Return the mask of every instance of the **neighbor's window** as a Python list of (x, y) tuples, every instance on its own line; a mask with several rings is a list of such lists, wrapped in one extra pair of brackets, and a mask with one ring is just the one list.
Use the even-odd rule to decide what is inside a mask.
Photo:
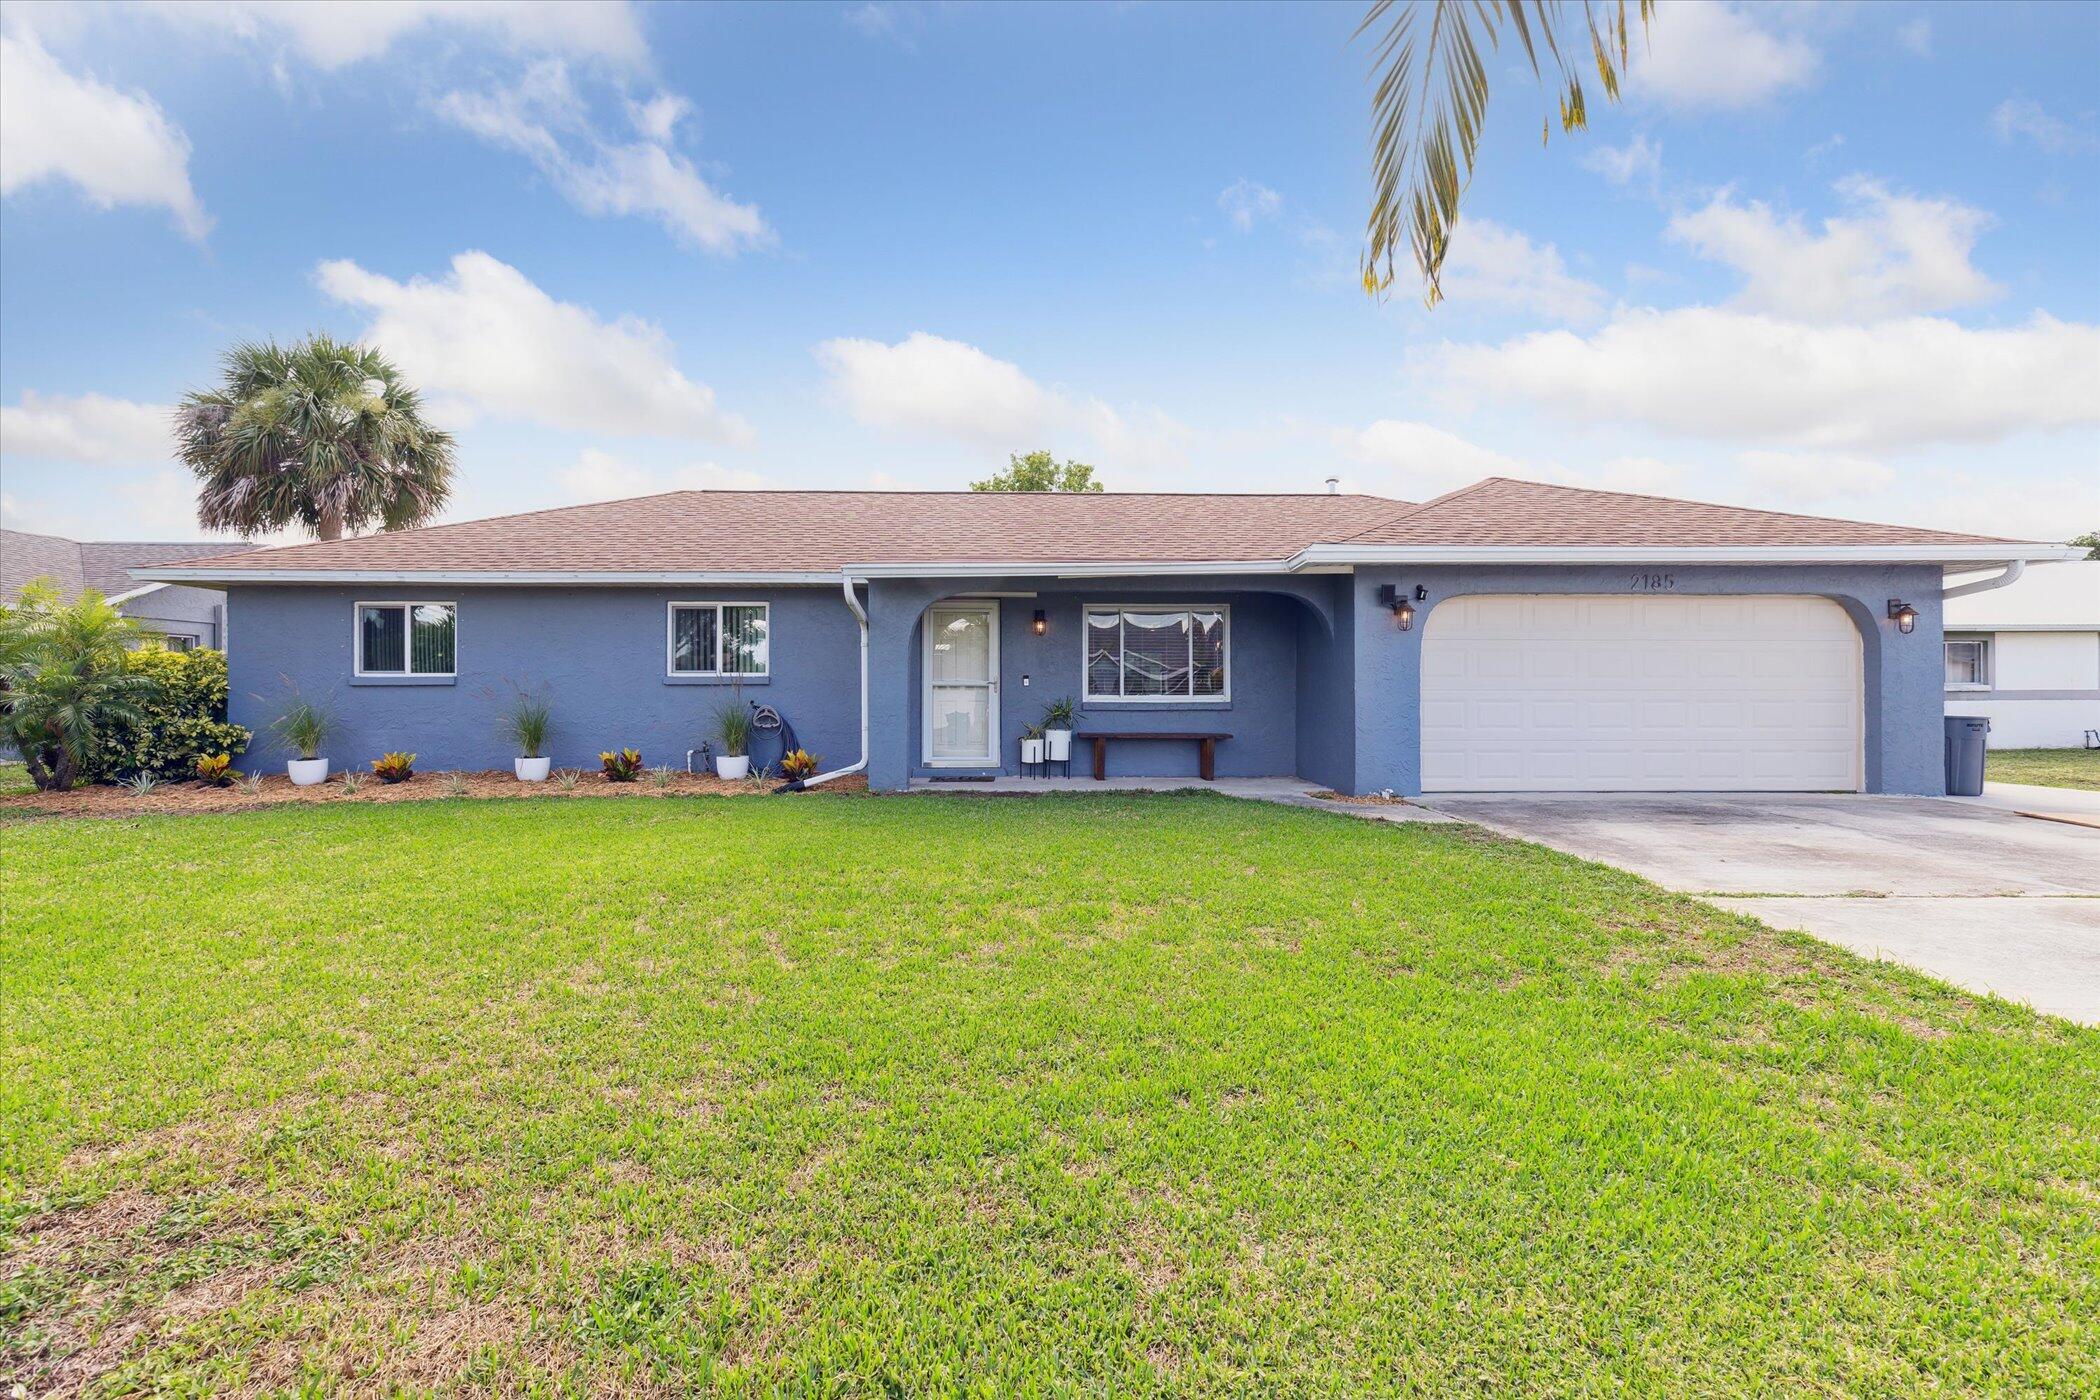
[(195, 648), (196, 644), (195, 639), (187, 635), (173, 634), (153, 634), (165, 650), (177, 652), (186, 652)]
[(1950, 687), (1987, 687), (1990, 683), (1988, 665), (1989, 642), (1984, 639), (1950, 640), (1945, 642), (1945, 684)]
[(668, 674), (692, 676), (763, 677), (769, 673), (769, 612), (767, 604), (699, 603), (671, 603), (668, 632)]
[(364, 603), (358, 605), (357, 644), (357, 673), (361, 675), (418, 675), (449, 676), (455, 673), (456, 606), (451, 603)]
[(1223, 608), (1090, 608), (1085, 609), (1085, 694), (1088, 700), (1222, 700), (1228, 696), (1228, 611)]

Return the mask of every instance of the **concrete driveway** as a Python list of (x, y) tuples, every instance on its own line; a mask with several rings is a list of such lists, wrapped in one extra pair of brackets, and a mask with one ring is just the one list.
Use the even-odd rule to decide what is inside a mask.
[[(1778, 927), (1801, 930), (1868, 956), (1900, 961), (1970, 989), (1991, 992), (2053, 1014), (2100, 1025), (2100, 826), (2100, 799), (2051, 789), (1997, 787), (1987, 800), (1791, 794), (1444, 794), (1421, 800), (1433, 809), (1585, 858), (1607, 863)], [(2021, 812), (2053, 810), (2067, 820), (2044, 820)]]

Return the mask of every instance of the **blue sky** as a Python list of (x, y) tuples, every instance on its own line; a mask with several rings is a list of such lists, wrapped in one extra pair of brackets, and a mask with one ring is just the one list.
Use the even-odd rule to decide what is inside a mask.
[(163, 412), (236, 339), (326, 330), (373, 339), (410, 373), (461, 440), (455, 519), (688, 486), (955, 488), (1035, 446), (1094, 462), (1112, 489), (1318, 490), (1323, 478), (1415, 500), (1492, 473), (1843, 515), (2053, 538), (2100, 526), (2099, 5), (1689, 5), (1665, 0), (1623, 105), (1541, 148), (1542, 95), (1510, 53), (1493, 60), (1497, 96), (1440, 308), (1425, 311), (1406, 277), (1383, 304), (1354, 285), (1367, 188), (1367, 47), (1351, 41), (1360, 6), (663, 6), (8, 5), (0, 86), (0, 511), (11, 526), (103, 538), (194, 537), (188, 478), (167, 458)]

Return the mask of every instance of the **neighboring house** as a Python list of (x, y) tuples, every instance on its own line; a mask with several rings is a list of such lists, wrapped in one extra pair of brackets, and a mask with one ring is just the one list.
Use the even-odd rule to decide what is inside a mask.
[[(405, 749), (429, 769), (499, 767), (511, 757), (496, 722), (512, 686), (547, 691), (556, 763), (587, 767), (616, 744), (677, 765), (710, 738), (712, 716), (732, 695), (773, 705), (830, 766), (865, 764), (874, 788), (1016, 770), (1018, 732), (1058, 696), (1079, 699), (1078, 731), (1225, 733), (1216, 761), (1223, 775), (1294, 775), (1350, 793), (1469, 789), (1942, 791), (1941, 591), (1945, 574), (2076, 555), (2069, 548), (1492, 479), (1424, 504), (1348, 495), (682, 492), (135, 570), (141, 580), (225, 588), (234, 631), (232, 719), (262, 732), (290, 684), (336, 709), (329, 755), (342, 765)], [(1196, 744), (1164, 740), (1112, 745), (1111, 774), (1170, 777), (1195, 771)]]
[(2001, 589), (1948, 599), (1945, 618), (1946, 708), (1949, 714), (1986, 716), (1992, 721), (1987, 743), (1994, 748), (2071, 747), (2100, 746), (2100, 561), (2081, 561), (2028, 569), (2017, 581)]
[(0, 599), (12, 604), (29, 581), (46, 577), (55, 583), (69, 602), (88, 589), (99, 590), (113, 604), (172, 649), (225, 648), (225, 593), (210, 588), (133, 580), (130, 569), (246, 550), (253, 546), (215, 542), (177, 543), (85, 542), (13, 530), (0, 530)]

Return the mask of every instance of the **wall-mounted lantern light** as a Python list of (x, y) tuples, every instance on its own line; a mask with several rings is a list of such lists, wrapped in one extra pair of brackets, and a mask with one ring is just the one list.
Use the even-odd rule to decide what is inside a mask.
[(1045, 609), (1036, 609), (1033, 614), (1032, 625), (1033, 634), (1040, 637), (1047, 634), (1047, 622)]
[(1909, 634), (1914, 631), (1917, 618), (1917, 610), (1910, 604), (1898, 599), (1889, 599), (1888, 604), (1888, 616), (1896, 622), (1900, 633)]
[(1401, 631), (1411, 630), (1415, 616), (1414, 601), (1427, 599), (1427, 588), (1419, 585), (1413, 588), (1411, 597), (1396, 585), (1381, 585), (1379, 597), (1382, 604), (1390, 608)]

